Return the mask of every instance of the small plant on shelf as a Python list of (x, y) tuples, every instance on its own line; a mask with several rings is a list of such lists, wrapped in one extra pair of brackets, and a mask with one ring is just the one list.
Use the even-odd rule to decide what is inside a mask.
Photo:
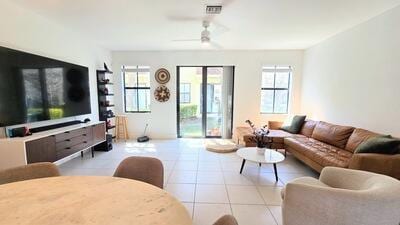
[(269, 130), (267, 125), (264, 126), (260, 128), (256, 128), (254, 124), (249, 120), (244, 121), (251, 127), (252, 131), (252, 134), (255, 136), (250, 138), (251, 141), (256, 143), (257, 148), (266, 148), (269, 143), (265, 139), (265, 137), (269, 134)]

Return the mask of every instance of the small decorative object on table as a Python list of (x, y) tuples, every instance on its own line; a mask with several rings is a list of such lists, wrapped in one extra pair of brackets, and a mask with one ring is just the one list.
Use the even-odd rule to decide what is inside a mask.
[(244, 121), (252, 128), (253, 133), (254, 137), (252, 137), (252, 141), (256, 143), (257, 151), (258, 154), (262, 155), (265, 153), (265, 149), (269, 143), (264, 140), (264, 136), (265, 137), (268, 135), (269, 131), (268, 126), (266, 125), (261, 128), (257, 129), (253, 123), (249, 120)]

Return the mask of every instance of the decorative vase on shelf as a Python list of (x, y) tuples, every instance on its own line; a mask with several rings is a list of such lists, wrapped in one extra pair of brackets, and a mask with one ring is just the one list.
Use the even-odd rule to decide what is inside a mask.
[(257, 153), (257, 154), (262, 155), (266, 154), (265, 153), (265, 151), (266, 149), (262, 147), (256, 147)]

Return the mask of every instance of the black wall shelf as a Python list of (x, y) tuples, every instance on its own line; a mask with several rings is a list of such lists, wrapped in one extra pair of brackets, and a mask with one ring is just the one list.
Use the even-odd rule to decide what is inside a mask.
[[(116, 128), (114, 120), (109, 120), (116, 117), (115, 116), (112, 108), (116, 107), (115, 106), (113, 100), (114, 93), (110, 93), (104, 94), (104, 90), (105, 88), (109, 89), (113, 86), (113, 82), (111, 82), (110, 81), (113, 75), (113, 71), (103, 70), (96, 70), (97, 78), (98, 100), (99, 118), (100, 121), (105, 121), (106, 123), (106, 131), (107, 135), (111, 135), (110, 137), (114, 138), (115, 136), (113, 130)], [(99, 146), (101, 152), (101, 148), (104, 148), (104, 146)], [(109, 91), (111, 90), (107, 90), (107, 92)]]

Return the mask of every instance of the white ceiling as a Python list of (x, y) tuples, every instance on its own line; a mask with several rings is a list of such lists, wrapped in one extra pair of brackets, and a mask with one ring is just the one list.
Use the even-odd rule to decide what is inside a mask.
[[(223, 3), (222, 14), (216, 16), (212, 19), (210, 28), (212, 41), (216, 42), (224, 49), (302, 49), (307, 48), (321, 41), (384, 12), (400, 4), (400, 0), (209, 0), (91, 0), (10, 0), (56, 22), (91, 38), (98, 44), (110, 50), (171, 50), (204, 49), (199, 42), (174, 42), (175, 39), (190, 39), (199, 38), (202, 30), (201, 23), (201, 18), (205, 16), (205, 5)], [(189, 19), (183, 21), (183, 17)]]

